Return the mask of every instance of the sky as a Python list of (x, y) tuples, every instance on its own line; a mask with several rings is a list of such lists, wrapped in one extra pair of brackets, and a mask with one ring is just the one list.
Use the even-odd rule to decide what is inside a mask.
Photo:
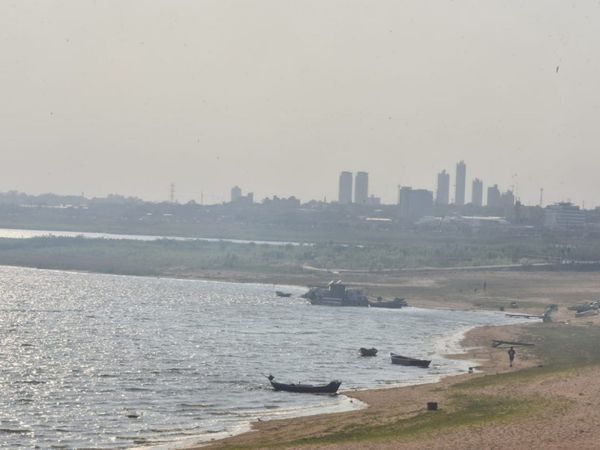
[(472, 177), (482, 178), (485, 188), (497, 183), (501, 190), (512, 189), (525, 204), (537, 204), (543, 187), (545, 203), (568, 200), (588, 208), (600, 205), (597, 185), (600, 166), (600, 1), (579, 0), (452, 0), (396, 0), (390, 1), (314, 0), (178, 0), (2, 0), (0, 6), (0, 191), (17, 190), (33, 194), (48, 192), (102, 196), (113, 193), (159, 201), (168, 199), (170, 182), (174, 182), (178, 201), (226, 201), (234, 184), (259, 199), (273, 195), (336, 200), (339, 171), (369, 171), (370, 191), (387, 203), (396, 202), (398, 185), (435, 190), (436, 174), (446, 168), (454, 184), (455, 163), (463, 159), (467, 165), (467, 197)]

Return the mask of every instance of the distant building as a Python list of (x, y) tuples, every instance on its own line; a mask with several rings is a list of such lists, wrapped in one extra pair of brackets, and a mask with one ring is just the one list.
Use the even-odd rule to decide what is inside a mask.
[(433, 214), (433, 192), (423, 189), (413, 189), (410, 187), (401, 187), (399, 193), (399, 197), (400, 215), (404, 218), (415, 220), (425, 216), (429, 216)]
[(288, 207), (295, 208), (300, 207), (301, 203), (299, 199), (293, 196), (286, 198), (281, 198), (277, 196), (273, 196), (272, 198), (268, 198), (263, 199), (262, 204), (265, 205), (270, 205), (280, 207)]
[(235, 186), (235, 187), (231, 189), (231, 203), (240, 204), (251, 204), (254, 202), (254, 198), (253, 193), (248, 193), (246, 196), (242, 195), (242, 189), (237, 186)]
[(481, 207), (483, 204), (483, 183), (480, 179), (476, 178), (475, 178), (472, 183), (472, 198), (471, 203), (475, 206)]
[(515, 203), (515, 199), (514, 195), (512, 191), (509, 190), (503, 193), (502, 192), (501, 198), (500, 200), (502, 205), (506, 210), (510, 210), (514, 207)]
[(236, 186), (234, 186), (231, 190), (231, 194), (230, 198), (232, 203), (237, 201), (241, 198), (242, 194), (242, 191), (240, 187)]
[(416, 222), (417, 226), (425, 228), (432, 228), (439, 229), (442, 227), (446, 229), (460, 229), (483, 230), (492, 230), (496, 231), (506, 229), (510, 227), (510, 223), (503, 217), (475, 216), (456, 216), (434, 217), (428, 216), (430, 217), (424, 217)]
[(547, 206), (544, 211), (544, 227), (553, 230), (560, 230), (564, 231), (571, 230), (580, 229), (585, 226), (585, 213), (577, 206), (567, 202), (563, 202)]
[(466, 175), (466, 166), (463, 160), (456, 164), (456, 175), (455, 182), (456, 180), (455, 191), (455, 205), (461, 206), (465, 204)]
[(374, 206), (381, 205), (381, 198), (373, 195), (372, 195), (368, 197), (366, 203), (368, 205)]
[(412, 188), (407, 186), (403, 186), (399, 188), (398, 204), (400, 207), (400, 216), (405, 218), (409, 218), (410, 195)]
[(488, 188), (487, 191), (487, 207), (492, 208), (497, 208), (501, 207), (501, 195), (497, 185)]
[(410, 207), (409, 216), (414, 219), (420, 218), (424, 216), (433, 215), (433, 192), (428, 190), (422, 189), (418, 189), (411, 192), (410, 201)]
[(368, 197), (368, 172), (357, 172), (355, 177), (354, 198), (354, 202), (358, 204), (366, 204)]
[(339, 193), (338, 200), (340, 204), (348, 204), (352, 203), (352, 183), (353, 185), (352, 173), (344, 171), (340, 173), (339, 182)]
[(436, 204), (441, 205), (449, 205), (450, 178), (449, 174), (444, 170), (437, 175)]

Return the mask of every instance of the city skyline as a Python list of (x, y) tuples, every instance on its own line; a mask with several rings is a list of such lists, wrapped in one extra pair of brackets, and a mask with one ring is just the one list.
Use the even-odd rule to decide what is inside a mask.
[[(207, 205), (225, 203), (241, 198), (251, 203), (274, 197), (284, 198), (293, 197), (303, 202), (316, 201), (368, 204), (370, 200), (376, 199), (378, 205), (381, 198), (380, 193), (371, 191), (369, 172), (359, 170), (358, 172), (346, 171), (338, 172), (338, 181), (336, 191), (332, 196), (322, 195), (315, 198), (302, 198), (295, 193), (285, 194), (274, 191), (267, 195), (255, 195), (251, 188), (242, 188), (250, 194), (242, 197), (241, 183), (229, 187), (226, 193), (222, 196), (222, 200), (214, 201), (204, 201), (205, 195), (202, 190), (197, 198), (181, 199), (175, 182), (170, 182), (165, 189), (165, 198), (152, 199), (120, 192), (113, 192), (103, 195), (87, 195), (88, 198), (96, 197), (100, 198), (115, 195), (136, 197), (148, 201), (175, 201), (179, 203), (185, 203), (189, 201)], [(381, 204), (393, 205), (399, 203), (399, 188), (405, 187), (421, 191), (426, 190), (432, 193), (434, 203), (444, 205), (454, 205), (459, 206), (470, 204), (477, 206), (489, 206), (490, 189), (493, 193), (492, 204), (497, 206), (501, 196), (510, 193), (513, 197), (513, 201), (519, 200), (526, 206), (539, 206), (541, 197), (538, 190), (538, 197), (531, 203), (524, 202), (518, 194), (518, 185), (502, 186), (495, 182), (487, 183), (479, 177), (468, 178), (467, 172), (467, 164), (461, 159), (455, 166), (461, 166), (465, 172), (464, 177), (464, 203), (457, 203), (455, 198), (449, 195), (453, 187), (456, 193), (456, 172), (454, 177), (444, 169), (437, 173), (437, 179), (429, 185), (413, 186), (399, 184), (395, 185), (395, 197), (390, 201), (381, 201)], [(565, 202), (580, 206), (587, 207), (568, 198), (552, 201), (544, 197), (543, 206)], [(32, 192), (20, 191), (27, 194), (36, 195), (49, 193), (61, 195), (79, 195), (86, 196), (85, 192), (73, 193), (53, 192), (45, 190), (38, 192)], [(444, 184), (445, 191), (442, 195), (440, 202), (440, 183)], [(8, 189), (0, 192), (19, 191), (18, 189)], [(475, 188), (481, 191), (475, 192)], [(593, 207), (588, 204), (588, 208)], [(467, 189), (470, 184), (471, 188)]]
[(387, 203), (394, 203), (398, 184), (435, 189), (435, 174), (444, 167), (453, 174), (455, 161), (468, 161), (469, 173), (504, 190), (512, 187), (525, 204), (536, 204), (542, 187), (546, 204), (567, 199), (590, 208), (598, 205), (596, 175), (600, 162), (600, 128), (594, 123), (600, 107), (600, 60), (595, 56), (600, 35), (600, 9), (592, 2), (579, 2), (577, 8), (551, 0), (511, 4), (497, 0), (485, 3), (441, 2), (433, 9), (420, 2), (381, 1), (376, 8), (353, 1), (307, 2), (293, 10), (274, 0), (252, 1), (234, 5), (217, 1), (174, 3), (167, 10), (138, 1), (101, 4), (87, 0), (48, 3), (36, 1), (0, 4), (1, 51), (6, 61), (0, 75), (2, 130), (0, 137), (0, 191), (49, 192), (105, 196), (113, 192), (155, 201), (169, 199), (169, 184), (175, 182), (178, 201), (225, 202), (233, 185), (244, 186), (258, 198), (295, 195), (304, 200), (337, 197), (335, 175), (340, 169), (369, 172), (369, 189)]

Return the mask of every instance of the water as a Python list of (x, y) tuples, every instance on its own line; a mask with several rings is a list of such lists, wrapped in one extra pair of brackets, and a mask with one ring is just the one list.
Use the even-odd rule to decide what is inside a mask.
[(29, 239), (39, 237), (63, 237), (93, 239), (125, 240), (146, 241), (168, 240), (181, 241), (225, 242), (240, 244), (248, 244), (252, 243), (260, 245), (285, 246), (289, 245), (294, 246), (311, 246), (315, 244), (311, 243), (305, 243), (286, 241), (243, 240), (237, 239), (214, 238), (192, 237), (164, 236), (151, 235), (131, 234), (102, 233), (94, 232), (67, 231), (53, 230), (55, 231), (45, 230), (11, 229), (0, 228), (0, 238), (17, 239)]
[[(414, 308), (395, 310), (312, 306), (300, 298), (283, 299), (274, 296), (274, 286), (90, 274), (5, 267), (0, 267), (0, 448), (66, 447), (113, 448), (163, 444), (231, 432), (257, 418), (266, 419), (349, 407), (348, 398), (273, 392), (262, 374), (274, 373), (279, 381), (329, 382), (333, 378), (343, 379), (342, 390), (431, 381), (443, 375), (466, 370), (468, 362), (445, 359), (437, 353), (467, 328), (482, 324), (501, 324), (514, 322), (500, 314), (425, 310)], [(388, 351), (434, 359), (430, 370), (390, 365)], [(357, 348), (376, 346), (381, 354), (375, 358), (359, 358)], [(293, 287), (279, 288), (299, 295), (304, 289)]]

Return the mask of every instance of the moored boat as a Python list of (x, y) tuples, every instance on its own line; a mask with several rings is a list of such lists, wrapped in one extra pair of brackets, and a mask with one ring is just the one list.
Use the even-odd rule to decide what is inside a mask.
[(405, 299), (396, 297), (392, 300), (385, 300), (379, 297), (374, 301), (369, 300), (368, 306), (372, 307), (385, 308), (391, 308), (393, 309), (398, 308), (402, 308), (408, 306), (408, 304)]
[(428, 368), (432, 360), (425, 360), (399, 355), (394, 353), (390, 353), (391, 359), (392, 364), (396, 364), (408, 366), (414, 366), (424, 368)]
[(322, 385), (300, 384), (293, 384), (279, 383), (274, 381), (274, 377), (270, 374), (268, 378), (274, 390), (279, 391), (283, 391), (299, 393), (310, 393), (335, 394), (340, 386), (342, 382), (337, 380), (332, 381), (328, 384)]
[(282, 291), (275, 291), (275, 294), (279, 297), (291, 297), (292, 294), (291, 293), (287, 293)]
[(366, 357), (369, 356), (376, 356), (378, 351), (376, 348), (362, 348), (362, 346), (359, 350), (361, 355)]

